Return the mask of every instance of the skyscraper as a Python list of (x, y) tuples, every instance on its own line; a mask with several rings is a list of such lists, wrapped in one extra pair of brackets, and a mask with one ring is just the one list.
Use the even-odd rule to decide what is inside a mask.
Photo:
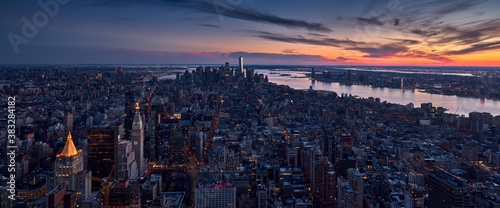
[[(57, 186), (64, 186), (68, 190), (76, 190), (78, 200), (83, 200), (90, 195), (90, 179), (86, 178), (79, 178), (73, 174), (81, 174), (85, 175), (90, 176), (89, 172), (84, 170), (84, 166), (83, 155), (81, 150), (77, 150), (73, 142), (71, 133), (68, 133), (67, 140), (62, 152), (56, 156), (55, 166), (54, 171), (54, 183), (48, 183)], [(56, 187), (50, 187), (49, 192)]]
[(138, 169), (137, 164), (135, 160), (135, 152), (132, 151), (132, 143), (128, 140), (119, 140), (117, 150), (118, 154), (117, 163), (115, 178), (119, 180), (124, 181), (130, 179), (137, 179), (138, 177)]
[(470, 197), (466, 189), (467, 184), (464, 180), (440, 168), (436, 168), (436, 172), (428, 174), (428, 206), (426, 207), (433, 208), (453, 208), (464, 208), (469, 207), (470, 203)]
[(239, 69), (238, 73), (239, 75), (243, 75), (243, 58), (241, 55), (239, 58)]
[(195, 191), (195, 208), (232, 208), (236, 207), (236, 187), (230, 183), (226, 183), (218, 181), (218, 182), (213, 181), (198, 185)]
[(354, 207), (357, 208), (362, 208), (363, 206), (363, 177), (361, 173), (359, 172), (357, 168), (349, 168), (348, 171), (348, 179), (350, 185), (351, 185), (354, 195), (353, 193), (354, 199)]
[(340, 208), (354, 208), (354, 194), (348, 181), (346, 180), (342, 177), (338, 177), (337, 180), (337, 207)]
[(335, 206), (335, 173), (333, 170), (333, 165), (329, 162), (327, 157), (321, 157), (319, 160), (315, 162), (314, 169), (314, 183), (313, 194), (314, 198), (313, 202), (315, 207), (326, 208)]
[(135, 90), (129, 90), (125, 95), (125, 121), (124, 130), (125, 134), (124, 139), (130, 140), (131, 138), (131, 133), (132, 125), (134, 117), (135, 107), (135, 98), (134, 93), (135, 95)]
[[(113, 166), (116, 166), (117, 150), (116, 150), (120, 135), (123, 134), (123, 124), (118, 126), (104, 127), (92, 128), (88, 130), (88, 166), (94, 176), (100, 178), (108, 177), (111, 171)], [(96, 182), (93, 182), (93, 189), (95, 190), (99, 188), (100, 184)]]
[(147, 164), (144, 158), (144, 134), (143, 125), (141, 117), (139, 110), (140, 110), (139, 105), (140, 104), (136, 103), (134, 119), (132, 125), (131, 138), (132, 144), (132, 148), (135, 153), (135, 158), (139, 172), (139, 176), (143, 175), (145, 173)]

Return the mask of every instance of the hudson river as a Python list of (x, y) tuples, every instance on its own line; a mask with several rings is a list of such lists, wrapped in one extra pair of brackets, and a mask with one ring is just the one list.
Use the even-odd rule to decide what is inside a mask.
[(420, 92), (416, 89), (414, 91), (409, 89), (402, 91), (401, 89), (385, 88), (373, 88), (369, 86), (359, 85), (343, 85), (336, 82), (321, 82), (317, 81), (313, 82), (308, 78), (304, 76), (306, 72), (298, 71), (281, 71), (261, 69), (257, 69), (254, 71), (268, 76), (270, 82), (289, 86), (295, 89), (309, 89), (311, 85), (314, 90), (334, 91), (340, 96), (341, 93), (352, 94), (350, 95), (366, 98), (370, 97), (379, 98), (383, 101), (405, 105), (411, 102), (417, 107), (422, 103), (432, 102), (433, 106), (449, 109), (448, 113), (455, 113), (460, 115), (464, 115), (468, 117), (469, 112), (488, 112), (495, 116), (500, 114), (500, 101), (484, 99), (452, 96), (446, 95), (432, 94)]

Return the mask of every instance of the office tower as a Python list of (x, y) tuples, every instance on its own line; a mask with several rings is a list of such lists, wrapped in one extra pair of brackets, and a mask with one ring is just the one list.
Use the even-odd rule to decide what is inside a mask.
[(131, 138), (132, 144), (132, 148), (135, 153), (135, 158), (139, 172), (138, 175), (140, 176), (144, 174), (145, 173), (147, 164), (144, 158), (144, 132), (143, 125), (141, 117), (139, 110), (140, 110), (139, 105), (140, 104), (136, 103), (134, 119), (132, 125)]
[(349, 168), (348, 171), (348, 180), (353, 192), (353, 194), (354, 200), (353, 198), (355, 208), (362, 208), (363, 206), (363, 177), (361, 173), (360, 174), (357, 168)]
[(320, 160), (315, 162), (314, 169), (314, 181), (313, 196), (314, 207), (327, 208), (335, 206), (335, 173), (333, 170), (333, 165), (329, 162), (327, 157), (321, 157)]
[[(62, 152), (56, 156), (55, 166), (54, 171), (54, 183), (48, 183), (57, 186), (64, 186), (68, 190), (76, 190), (78, 200), (83, 200), (90, 195), (90, 179), (84, 177), (80, 179), (76, 174), (87, 176), (91, 175), (89, 172), (84, 170), (84, 165), (83, 154), (81, 150), (77, 150), (73, 142), (71, 133), (69, 133), (64, 147)], [(50, 191), (56, 187), (49, 187), (48, 191)]]
[(259, 184), (258, 187), (257, 194), (258, 202), (257, 207), (260, 208), (266, 208), (268, 207), (267, 198), (267, 193), (266, 189), (264, 185)]
[(253, 81), (253, 77), (255, 76), (255, 72), (254, 69), (248, 69), (247, 67), (246, 72), (246, 77), (247, 81), (251, 81), (249, 82)]
[[(140, 184), (136, 182), (126, 181), (121, 181), (119, 182), (115, 182), (110, 185), (109, 190), (109, 203), (110, 207), (131, 208), (136, 208), (141, 207), (140, 190)], [(102, 199), (102, 195), (98, 196)]]
[(66, 131), (73, 131), (73, 114), (70, 112), (65, 112), (64, 118), (63, 121), (65, 128)]
[(47, 198), (46, 205), (48, 205), (48, 207), (55, 208), (63, 208), (65, 203), (64, 198), (65, 200), (66, 189), (67, 191), (66, 187), (62, 186), (58, 186), (57, 188), (47, 193)]
[(121, 140), (118, 142), (117, 153), (118, 151), (117, 165), (115, 174), (115, 178), (119, 180), (124, 181), (130, 179), (138, 179), (138, 171), (137, 164), (135, 160), (135, 153), (132, 149), (132, 142), (128, 140)]
[(410, 174), (409, 172), (408, 183), (410, 185), (414, 184), (421, 187), (425, 186), (425, 179), (423, 174), (421, 173), (415, 172), (411, 172)]
[(338, 177), (337, 180), (337, 208), (354, 208), (354, 193), (349, 184), (349, 182), (342, 177)]
[(214, 182), (208, 182), (199, 184), (195, 190), (195, 208), (236, 208), (236, 188), (233, 184), (219, 181), (218, 182), (212, 181)]
[(129, 90), (125, 95), (125, 119), (124, 130), (125, 134), (124, 139), (129, 140), (131, 139), (131, 133), (132, 125), (134, 117), (135, 109), (135, 90)]
[(410, 185), (405, 191), (404, 199), (405, 201), (405, 208), (424, 208), (424, 202), (425, 188), (421, 187), (417, 187), (419, 186), (412, 184), (414, 185)]
[(353, 140), (354, 140), (353, 136), (349, 133), (343, 133), (340, 138), (341, 147), (340, 158), (343, 159), (347, 159), (352, 156), (352, 152)]
[(239, 69), (238, 73), (239, 75), (243, 75), (243, 58), (241, 55), (239, 58)]
[(466, 181), (437, 167), (435, 173), (428, 173), (428, 208), (464, 208), (470, 206), (470, 197), (466, 189), (467, 184)]
[(158, 159), (158, 142), (160, 141), (158, 135), (158, 128), (160, 123), (161, 109), (165, 109), (163, 103), (164, 102), (159, 99), (153, 99), (151, 103), (152, 104), (151, 109), (148, 126), (149, 130), (148, 137), (149, 135), (149, 144), (148, 142), (149, 155), (148, 159), (151, 160), (156, 160), (157, 157)]
[(8, 192), (9, 187), (7, 186), (2, 186), (4, 185), (0, 186), (0, 207), (3, 208), (16, 208), (17, 206), (17, 202), (16, 200), (12, 200), (8, 197), (12, 195), (11, 194), (9, 190)]
[(315, 68), (312, 68), (311, 73), (311, 79), (314, 80), (315, 80), (316, 74)]
[[(123, 124), (118, 126), (104, 127), (92, 128), (88, 130), (88, 167), (92, 172), (93, 176), (100, 178), (104, 178), (109, 176), (111, 172), (113, 166), (116, 166), (117, 151), (116, 150), (120, 135), (123, 133)], [(93, 185), (92, 186), (93, 190), (99, 189), (100, 185), (99, 183), (93, 181)]]
[(229, 62), (225, 62), (225, 64), (224, 68), (226, 71), (230, 69)]

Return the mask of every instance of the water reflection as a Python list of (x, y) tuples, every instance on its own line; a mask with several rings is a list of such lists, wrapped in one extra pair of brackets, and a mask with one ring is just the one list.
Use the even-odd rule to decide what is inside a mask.
[[(478, 112), (488, 112), (494, 115), (500, 115), (500, 102), (487, 99), (483, 100), (476, 98), (457, 97), (457, 96), (442, 95), (419, 92), (418, 89), (414, 90), (406, 90), (387, 88), (373, 88), (372, 86), (358, 85), (342, 85), (336, 82), (328, 83), (313, 81), (313, 82), (306, 78), (292, 78), (295, 77), (305, 77), (304, 72), (290, 71), (272, 71), (276, 73), (270, 74), (271, 70), (258, 69), (256, 72), (267, 75), (270, 81), (279, 84), (285, 84), (295, 89), (309, 89), (310, 86), (317, 90), (334, 91), (338, 94), (345, 93), (359, 96), (365, 98), (370, 97), (379, 98), (383, 101), (405, 105), (411, 102), (418, 107), (422, 103), (432, 102), (433, 106), (442, 107), (449, 109), (449, 112), (468, 116), (469, 112), (477, 111)], [(279, 76), (284, 73), (292, 75), (290, 76)]]

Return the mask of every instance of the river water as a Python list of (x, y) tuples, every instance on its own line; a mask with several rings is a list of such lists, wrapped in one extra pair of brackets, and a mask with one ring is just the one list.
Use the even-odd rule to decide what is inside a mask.
[[(350, 95), (366, 98), (370, 97), (379, 98), (383, 101), (405, 105), (411, 102), (417, 107), (422, 103), (432, 102), (433, 106), (446, 108), (448, 113), (454, 113), (467, 116), (471, 112), (488, 112), (495, 116), (500, 114), (500, 101), (486, 99), (472, 98), (444, 95), (424, 93), (417, 90), (413, 90), (407, 89), (403, 91), (401, 89), (385, 88), (373, 88), (369, 86), (359, 85), (343, 85), (336, 82), (320, 82), (318, 81), (312, 82), (309, 78), (305, 77), (305, 72), (295, 71), (274, 71), (263, 69), (257, 69), (256, 73), (267, 75), (270, 82), (289, 86), (295, 89), (308, 89), (312, 86), (313, 89), (317, 90), (334, 91), (340, 96), (341, 93), (352, 94)], [(284, 74), (289, 76), (281, 76)]]

